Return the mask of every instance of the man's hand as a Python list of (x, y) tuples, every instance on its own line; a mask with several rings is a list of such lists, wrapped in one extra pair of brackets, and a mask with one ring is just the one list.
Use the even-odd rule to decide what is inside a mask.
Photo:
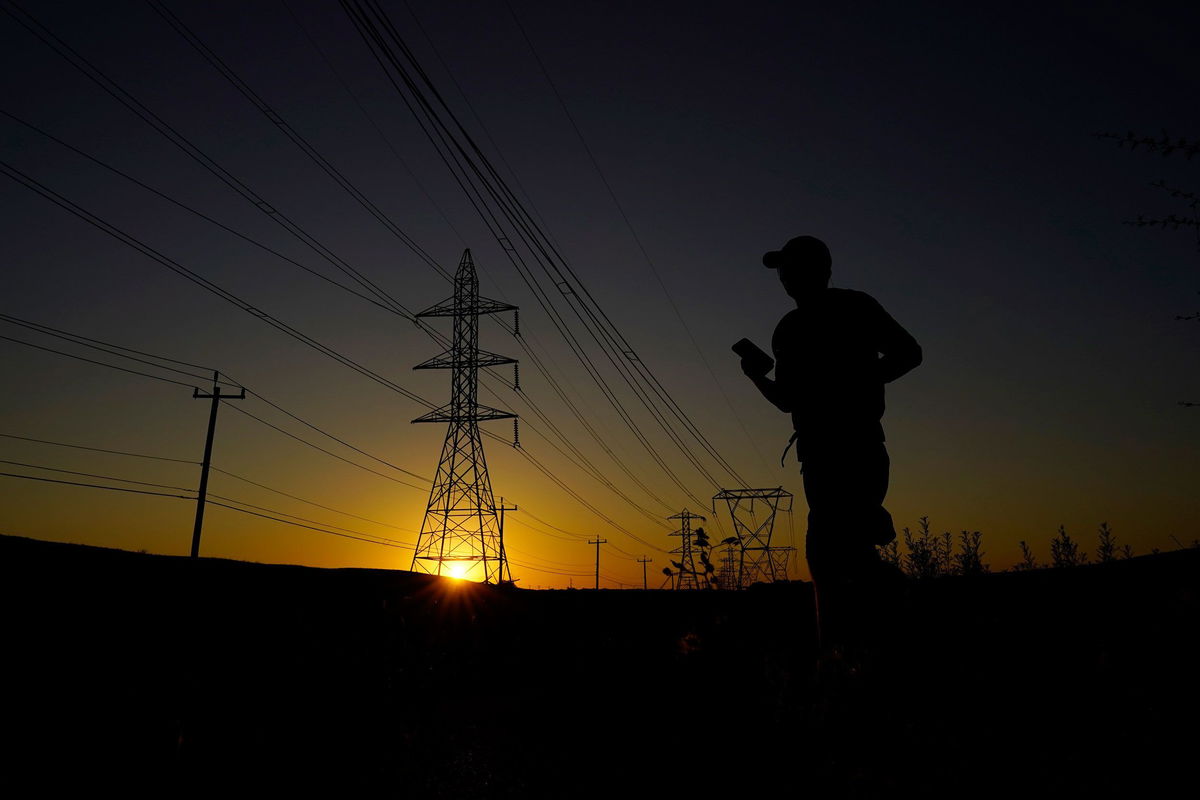
[(772, 367), (768, 364), (759, 359), (742, 358), (740, 362), (743, 373), (752, 379), (756, 379), (765, 377)]

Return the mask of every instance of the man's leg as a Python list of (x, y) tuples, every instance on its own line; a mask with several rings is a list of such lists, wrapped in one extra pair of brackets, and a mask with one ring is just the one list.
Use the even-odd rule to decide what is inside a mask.
[(889, 459), (882, 443), (870, 443), (864, 446), (850, 446), (807, 459), (803, 471), (805, 492), (810, 510), (806, 554), (817, 595), (818, 625), (822, 648), (830, 648), (871, 637), (878, 606), (883, 567), (875, 545), (894, 538), (890, 516), (881, 505), (887, 490)]

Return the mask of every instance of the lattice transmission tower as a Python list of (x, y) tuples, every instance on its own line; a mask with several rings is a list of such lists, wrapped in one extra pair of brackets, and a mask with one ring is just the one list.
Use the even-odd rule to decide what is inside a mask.
[(517, 381), (515, 359), (478, 349), (478, 323), (479, 315), (518, 310), (515, 306), (480, 297), (476, 270), (468, 248), (463, 254), (454, 278), (454, 296), (415, 315), (419, 317), (454, 317), (453, 338), (449, 350), (418, 365), (413, 369), (451, 369), (451, 402), (411, 421), (415, 423), (448, 422), (447, 432), (412, 563), (412, 570), (438, 575), (444, 574), (489, 583), (512, 581), (503, 542), (502, 516), (494, 498), (479, 429), (479, 422), (514, 418), (514, 446), (518, 446), (516, 435), (516, 415), (477, 403), (478, 369), (514, 363), (514, 385)]
[(681, 546), (670, 551), (671, 554), (679, 554), (679, 561), (674, 563), (678, 570), (675, 589), (700, 589), (705, 585), (696, 569), (693, 551), (693, 531), (691, 527), (692, 520), (706, 520), (703, 516), (690, 512), (686, 508), (680, 513), (667, 518), (671, 520), (680, 520), (680, 531), (674, 532), (668, 535), (681, 537)]
[(739, 544), (740, 555), (737, 573), (737, 587), (744, 588), (756, 582), (769, 582), (786, 579), (788, 558), (794, 547), (773, 547), (771, 541), (777, 510), (791, 511), (793, 495), (779, 487), (771, 489), (723, 489), (713, 497), (713, 509), (715, 514), (717, 500), (726, 501)]
[(718, 587), (723, 590), (730, 590), (740, 588), (738, 577), (740, 565), (740, 547), (731, 544), (726, 546), (722, 553), (721, 560), (721, 566), (717, 575)]

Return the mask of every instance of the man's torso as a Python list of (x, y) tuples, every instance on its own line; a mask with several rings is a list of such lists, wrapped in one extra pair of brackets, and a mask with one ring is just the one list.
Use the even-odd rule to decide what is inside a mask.
[(884, 437), (880, 421), (884, 410), (884, 386), (879, 373), (879, 315), (886, 313), (869, 295), (851, 290), (830, 288), (784, 316), (777, 325), (771, 342), (776, 362), (775, 379), (789, 401), (801, 456), (829, 447), (883, 441)]

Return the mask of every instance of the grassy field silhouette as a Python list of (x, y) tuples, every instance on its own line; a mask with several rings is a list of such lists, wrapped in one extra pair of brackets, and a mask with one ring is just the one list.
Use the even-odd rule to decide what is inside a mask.
[(308, 568), (150, 555), (0, 536), (6, 628), (6, 749), (12, 776), (29, 769), (46, 788), (62, 783), (230, 792), (313, 789), (419, 797), (591, 797), (660, 791), (872, 797), (901, 794), (990, 796), (1033, 789), (1102, 796), (1156, 791), (1190, 774), (1197, 704), (1200, 550), (1186, 550), (1082, 567), (912, 581), (902, 608), (880, 609), (895, 641), (857, 666), (817, 667), (809, 584), (760, 585), (743, 592), (523, 591), (381, 570)]

